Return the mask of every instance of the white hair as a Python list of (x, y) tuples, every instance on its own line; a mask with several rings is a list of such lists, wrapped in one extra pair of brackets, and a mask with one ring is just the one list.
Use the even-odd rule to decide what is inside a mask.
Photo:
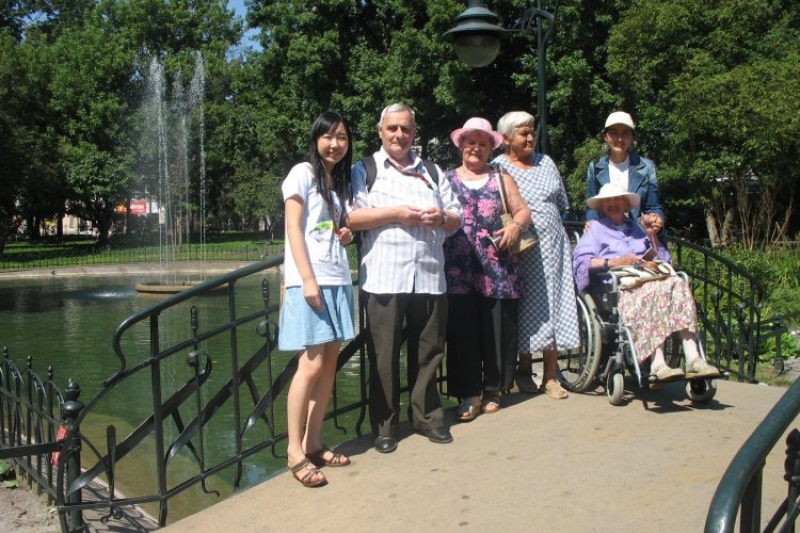
[(387, 113), (391, 113), (402, 112), (406, 111), (410, 113), (412, 119), (412, 123), (416, 128), (415, 115), (414, 110), (405, 104), (401, 103), (393, 103), (388, 106), (382, 110), (377, 128), (381, 128), (383, 125), (385, 116)]
[(512, 137), (515, 129), (524, 126), (534, 127), (535, 123), (535, 119), (534, 116), (524, 111), (513, 111), (505, 114), (498, 120), (497, 127), (497, 131), (508, 138)]

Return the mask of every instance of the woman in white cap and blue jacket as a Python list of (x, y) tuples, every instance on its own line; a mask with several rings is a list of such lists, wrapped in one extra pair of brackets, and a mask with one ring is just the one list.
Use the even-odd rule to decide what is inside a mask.
[[(615, 111), (607, 117), (602, 135), (605, 144), (608, 148), (608, 154), (590, 163), (587, 172), (587, 199), (596, 196), (604, 184), (616, 183), (629, 192), (637, 194), (640, 198), (640, 205), (631, 211), (632, 218), (639, 220), (640, 225), (646, 230), (651, 228), (659, 232), (663, 229), (665, 222), (664, 212), (659, 202), (658, 187), (655, 164), (650, 160), (630, 151), (635, 139), (636, 129), (631, 115), (623, 111)], [(597, 212), (587, 207), (586, 218), (588, 222), (598, 218)]]

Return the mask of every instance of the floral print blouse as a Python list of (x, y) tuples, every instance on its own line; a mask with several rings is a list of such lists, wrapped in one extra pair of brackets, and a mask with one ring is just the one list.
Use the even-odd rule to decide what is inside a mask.
[(462, 206), (462, 227), (444, 241), (445, 272), (449, 294), (465, 294), (478, 293), (489, 298), (500, 299), (520, 299), (523, 291), (523, 281), (519, 272), (519, 259), (508, 250), (499, 251), (486, 238), (502, 227), (500, 216), (503, 212), (499, 191), (498, 179), (503, 179), (496, 167), (490, 166), (489, 179), (482, 187), (475, 189), (466, 187), (455, 170), (448, 170), (445, 175)]

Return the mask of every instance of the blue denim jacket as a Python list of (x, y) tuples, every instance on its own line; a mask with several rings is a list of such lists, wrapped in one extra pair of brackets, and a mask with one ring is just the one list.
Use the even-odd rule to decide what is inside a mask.
[[(666, 218), (659, 202), (658, 189), (658, 184), (655, 165), (652, 161), (635, 153), (630, 153), (628, 192), (639, 194), (641, 200), (640, 206), (632, 210), (631, 215), (637, 221), (642, 213), (655, 213), (659, 215), (666, 225)], [(608, 167), (609, 159), (607, 154), (598, 160), (590, 162), (587, 173), (587, 199), (596, 195), (604, 184), (609, 183), (609, 172)], [(594, 210), (586, 208), (586, 220), (594, 220), (598, 218), (598, 214)]]

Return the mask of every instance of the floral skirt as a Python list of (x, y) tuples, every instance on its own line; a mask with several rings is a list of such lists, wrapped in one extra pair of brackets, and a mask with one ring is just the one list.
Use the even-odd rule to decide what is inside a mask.
[(652, 355), (655, 349), (674, 332), (686, 329), (692, 332), (696, 332), (696, 312), (695, 303), (689, 287), (685, 280), (677, 275), (666, 279), (645, 283), (636, 289), (620, 291), (618, 307), (623, 323), (630, 328), (637, 358), (640, 363)]

